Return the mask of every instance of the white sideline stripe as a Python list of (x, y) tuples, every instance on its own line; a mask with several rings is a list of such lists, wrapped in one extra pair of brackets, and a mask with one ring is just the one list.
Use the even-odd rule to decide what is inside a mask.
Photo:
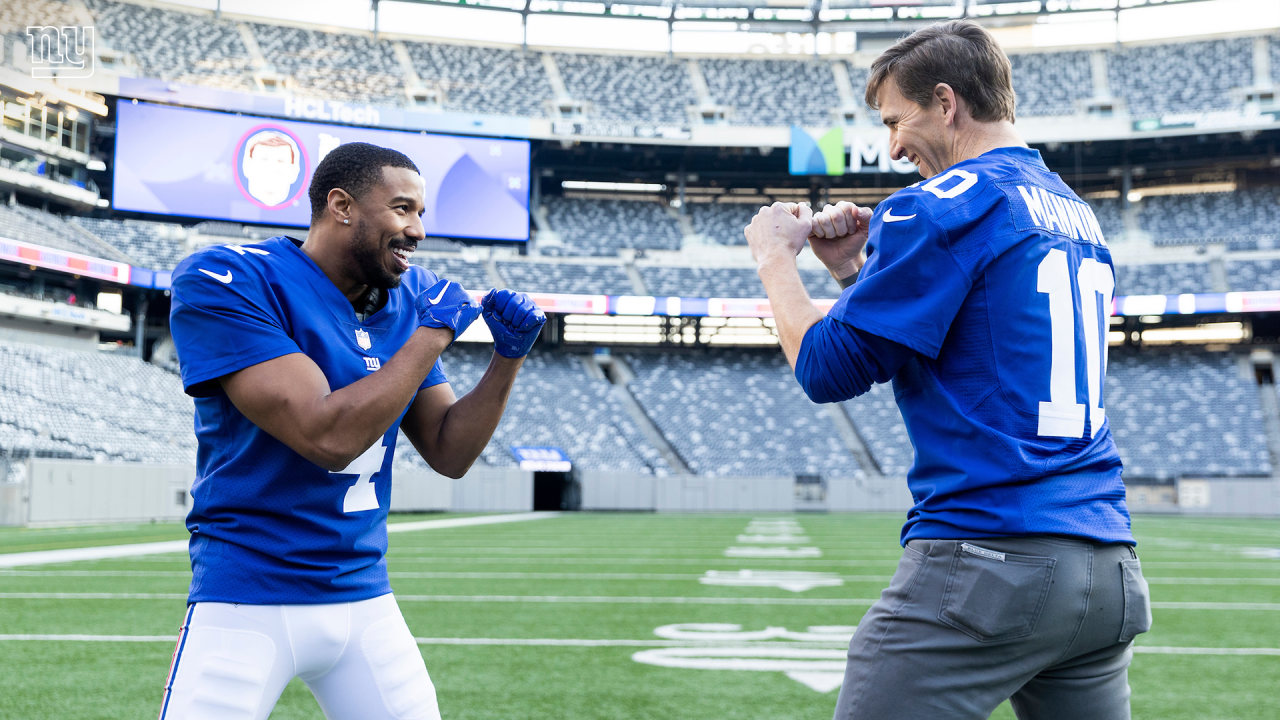
[[(705, 641), (610, 639), (562, 639), (542, 638), (522, 639), (500, 638), (414, 638), (418, 645), (495, 646), (606, 647), (718, 647), (728, 645), (771, 648), (785, 647), (793, 648), (846, 647), (846, 643), (824, 642), (795, 642)], [(173, 643), (177, 636), (54, 634), (0, 634), (0, 641), (53, 641), (86, 642)], [(1228, 648), (1149, 646), (1134, 645), (1133, 652), (1143, 654), (1245, 656), (1280, 656), (1280, 648)]]
[(175, 643), (177, 636), (116, 635), (54, 634), (9, 634), (0, 636), (0, 641), (62, 641), (85, 642), (124, 642), (143, 643), (152, 642)]
[[(189, 540), (117, 545), (5, 554), (0, 554), (0, 568), (108, 559), (148, 555), (184, 552), (188, 550)], [(395, 533), (434, 529), (516, 522), (554, 517), (560, 514), (553, 512), (538, 512), (480, 516), (388, 524), (387, 533)]]
[(387, 533), (394, 533), (433, 529), (508, 523), (552, 518), (557, 517), (562, 513), (556, 512), (530, 512), (496, 515), (490, 515), (397, 523), (387, 523)]
[(172, 541), (91, 547), (4, 554), (0, 554), (0, 568), (96, 560), (136, 556), (184, 552), (188, 550), (189, 540)]

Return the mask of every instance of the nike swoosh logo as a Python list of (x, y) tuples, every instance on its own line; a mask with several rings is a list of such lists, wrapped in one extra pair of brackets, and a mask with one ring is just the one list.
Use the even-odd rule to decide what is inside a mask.
[(438, 303), (446, 292), (449, 286), (447, 282), (439, 293), (435, 298), (429, 298), (429, 302), (433, 305)]
[(199, 271), (214, 279), (226, 284), (230, 283), (232, 280), (232, 274), (229, 270), (225, 272), (225, 275), (220, 275), (199, 267)]
[(890, 207), (882, 216), (882, 220), (885, 222), (896, 222), (909, 220), (917, 216), (913, 214), (905, 216), (896, 216), (892, 215), (892, 211)]

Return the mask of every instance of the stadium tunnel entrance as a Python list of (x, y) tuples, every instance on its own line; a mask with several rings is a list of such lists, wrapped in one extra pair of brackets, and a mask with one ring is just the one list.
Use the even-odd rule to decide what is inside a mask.
[(533, 511), (542, 511), (579, 510), (581, 505), (580, 485), (574, 476), (574, 472), (571, 470), (566, 472), (548, 471), (534, 471), (533, 494)]

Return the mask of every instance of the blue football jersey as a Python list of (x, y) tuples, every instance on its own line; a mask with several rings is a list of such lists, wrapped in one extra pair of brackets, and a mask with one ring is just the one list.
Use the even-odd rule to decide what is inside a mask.
[[(419, 325), (412, 299), (438, 281), (434, 274), (415, 265), (403, 274), (400, 286), (390, 291), (384, 307), (360, 323), (348, 299), (290, 237), (276, 237), (259, 244), (203, 248), (182, 261), (173, 274), (171, 326), (186, 391), (196, 398), (197, 473), (192, 492), (193, 508), (187, 519), (193, 574), (189, 601), (271, 604), (335, 603), (366, 599), (390, 592), (384, 557), (387, 549), (386, 521), (391, 493), (391, 467), (400, 420), (342, 472), (331, 472), (311, 462), (249, 421), (230, 401), (216, 380), (230, 373), (286, 354), (303, 353), (317, 364), (335, 391), (375, 372), (402, 347)], [(421, 387), (447, 382), (438, 361)]]
[(1114, 273), (1109, 251), (1093, 213), (1030, 148), (1001, 148), (961, 162), (880, 202), (871, 220), (866, 263), (858, 281), (844, 292), (830, 314), (834, 318), (917, 351), (893, 378), (894, 393), (917, 455), (907, 479), (914, 501), (901, 540), (1053, 534), (1133, 544), (1119, 457), (1106, 420), (1103, 396)]

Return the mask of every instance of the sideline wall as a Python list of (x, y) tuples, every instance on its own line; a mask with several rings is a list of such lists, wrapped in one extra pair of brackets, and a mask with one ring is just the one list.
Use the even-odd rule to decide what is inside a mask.
[(578, 475), (582, 488), (582, 509), (675, 512), (730, 512), (739, 511), (790, 512), (798, 510), (827, 511), (905, 511), (913, 504), (904, 479), (833, 478), (826, 480), (819, 498), (813, 497), (791, 477), (722, 477), (676, 476), (657, 477), (637, 474), (582, 470)]
[[(823, 481), (820, 492), (812, 485), (802, 485), (788, 477), (744, 477), (656, 476), (580, 469), (576, 475), (581, 487), (582, 510), (672, 512), (791, 512), (795, 510), (837, 512), (879, 511), (904, 512), (913, 504), (904, 478), (833, 478)], [(189, 466), (100, 463), (76, 460), (28, 459), (24, 473), (9, 473), (23, 479), (19, 482), (0, 482), (0, 525), (33, 525), (111, 522), (181, 521), (190, 510), (190, 487), (196, 471)], [(391, 497), (391, 511), (527, 512), (533, 509), (533, 473), (517, 469), (479, 466), (458, 480), (427, 471), (397, 471)], [(1233, 479), (1183, 479), (1172, 485), (1130, 485), (1127, 502), (1134, 513), (1234, 516), (1280, 516), (1280, 478), (1237, 478)]]

